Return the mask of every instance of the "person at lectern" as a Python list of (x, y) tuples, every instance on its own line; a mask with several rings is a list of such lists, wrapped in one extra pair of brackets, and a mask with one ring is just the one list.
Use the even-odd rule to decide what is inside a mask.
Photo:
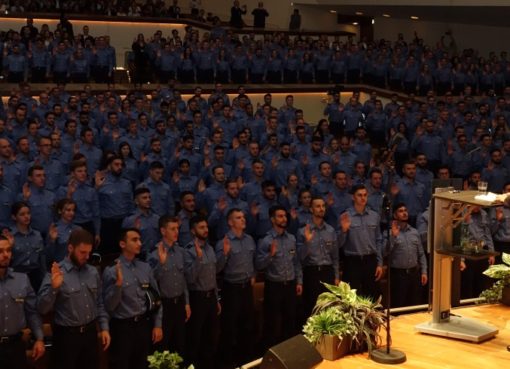
[[(500, 207), (490, 208), (490, 225), (493, 239), (494, 243), (494, 247), (496, 251), (501, 252), (510, 253), (510, 203), (508, 200), (504, 202), (504, 206)], [(510, 193), (510, 182), (507, 182), (503, 188), (503, 193)], [(501, 259), (501, 256), (498, 256), (497, 261), (499, 263)]]
[[(495, 257), (491, 256), (489, 259), (477, 260), (472, 260), (466, 259), (461, 261), (462, 280), (461, 285), (461, 298), (467, 298), (478, 297), (483, 290), (489, 287), (490, 283), (487, 277), (482, 274), (487, 267), (495, 263)], [(489, 224), (489, 217), (486, 211), (477, 206), (473, 206), (470, 213), (465, 217), (464, 222), (466, 223), (469, 236), (469, 242), (474, 242), (479, 244), (482, 248), (490, 251), (494, 251), (494, 247)]]
[(409, 216), (407, 208), (404, 203), (397, 203), (393, 209), (393, 221), (391, 226), (390, 239), (390, 257), (389, 257), (391, 285), (391, 306), (396, 307), (417, 305), (420, 301), (420, 286), (427, 284), (427, 260), (423, 249), (419, 232), (408, 224)]

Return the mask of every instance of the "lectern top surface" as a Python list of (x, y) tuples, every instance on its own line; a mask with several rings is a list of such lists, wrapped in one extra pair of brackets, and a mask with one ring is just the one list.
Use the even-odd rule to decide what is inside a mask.
[(488, 201), (474, 198), (476, 196), (482, 194), (478, 191), (469, 190), (471, 191), (448, 191), (436, 193), (433, 194), (433, 197), (438, 199), (447, 200), (454, 202), (461, 202), (466, 204), (484, 207), (500, 206), (504, 203), (498, 199), (494, 201)]

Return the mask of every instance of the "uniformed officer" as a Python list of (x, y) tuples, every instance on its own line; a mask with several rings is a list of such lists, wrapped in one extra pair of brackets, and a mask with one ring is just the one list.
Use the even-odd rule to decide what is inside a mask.
[(43, 340), (42, 321), (36, 309), (36, 296), (33, 290), (26, 274), (14, 272), (9, 266), (12, 258), (12, 243), (5, 237), (0, 235), (0, 367), (3, 369), (23, 369), (27, 368), (25, 345), (21, 339), (22, 335), (22, 331), (28, 324), (36, 340), (33, 347), (32, 357), (35, 361), (44, 355), (45, 349)]
[(297, 236), (297, 245), (303, 267), (303, 291), (304, 307), (306, 316), (310, 315), (320, 293), (327, 291), (322, 283), (339, 284), (339, 258), (338, 239), (334, 228), (325, 222), (326, 204), (324, 200), (320, 197), (313, 197), (311, 205), (312, 218), (310, 222), (300, 229)]
[(140, 254), (142, 244), (139, 230), (135, 228), (121, 230), (119, 245), (121, 249), (121, 255), (116, 260), (116, 264), (106, 268), (103, 274), (104, 298), (105, 307), (111, 318), (110, 327), (112, 342), (109, 352), (109, 369), (143, 369), (148, 367), (147, 356), (150, 352), (151, 344), (159, 342), (162, 338), (162, 308), (157, 308), (155, 312), (151, 312), (146, 301), (146, 294), (150, 288), (157, 290), (157, 285), (149, 264), (138, 260), (136, 256)]
[(78, 368), (83, 369), (98, 368), (97, 333), (97, 326), (99, 326), (101, 344), (105, 351), (111, 342), (108, 325), (108, 316), (104, 308), (100, 276), (96, 268), (86, 263), (94, 246), (94, 238), (88, 231), (78, 228), (71, 232), (68, 242), (68, 256), (59, 263), (53, 262), (51, 270), (44, 279), (38, 294), (38, 309), (42, 315), (54, 311), (53, 330), (52, 368), (59, 369), (69, 369)]
[(216, 248), (217, 268), (218, 272), (223, 271), (223, 285), (221, 291), (222, 303), (221, 336), (220, 344), (221, 350), (221, 356), (225, 364), (224, 368), (231, 368), (239, 366), (246, 362), (250, 361), (253, 347), (253, 335), (254, 305), (252, 287), (255, 282), (254, 258), (256, 246), (252, 237), (245, 233), (246, 225), (245, 213), (239, 208), (232, 208), (227, 214), (228, 231), (222, 240), (218, 241)]
[(185, 273), (189, 288), (190, 304), (192, 314), (186, 329), (187, 339), (186, 351), (187, 349), (186, 359), (198, 369), (207, 369), (215, 367), (213, 360), (217, 340), (218, 316), (221, 312), (221, 306), (218, 300), (216, 277), (216, 258), (214, 250), (207, 242), (208, 232), (208, 225), (206, 219), (201, 216), (195, 216), (190, 219), (190, 228), (193, 238), (192, 242), (187, 245), (185, 257)]
[(11, 229), (12, 233), (4, 231), (4, 234), (13, 241), (12, 267), (15, 271), (27, 274), (34, 289), (39, 289), (41, 282), (46, 271), (46, 266), (44, 248), (44, 243), (40, 233), (31, 227), (32, 214), (31, 209), (27, 203), (23, 202), (17, 202), (12, 205), (12, 216), (15, 224)]
[[(495, 263), (495, 257), (492, 256), (487, 259), (479, 260), (462, 260), (460, 265), (462, 273), (461, 286), (461, 298), (469, 298), (478, 297), (483, 290), (489, 287), (490, 283), (489, 278), (481, 273), (488, 268), (487, 267)], [(490, 228), (490, 219), (488, 213), (478, 206), (472, 206), (469, 215), (465, 217), (464, 222), (467, 227), (469, 236), (469, 241), (482, 242), (481, 248), (485, 249), (489, 251), (494, 251), (494, 245)], [(496, 213), (503, 210), (496, 209)]]
[(403, 203), (397, 203), (393, 209), (393, 220), (391, 228), (390, 243), (390, 248), (391, 252), (389, 260), (391, 271), (391, 306), (394, 307), (417, 305), (420, 300), (421, 286), (427, 284), (427, 260), (421, 243), (421, 239), (417, 230), (408, 224), (409, 217), (406, 205)]
[(297, 253), (295, 237), (286, 231), (288, 220), (286, 209), (280, 205), (276, 205), (268, 209), (272, 227), (264, 238), (259, 241), (257, 249), (255, 263), (258, 270), (264, 271), (265, 275), (264, 294), (264, 324), (263, 333), (265, 346), (269, 347), (294, 335), (296, 330), (296, 306), (297, 296), (301, 295), (303, 282), (301, 263)]
[(185, 353), (185, 323), (190, 318), (191, 312), (189, 301), (189, 296), (184, 271), (184, 264), (185, 250), (178, 244), (179, 230), (179, 218), (165, 215), (159, 219), (159, 229), (162, 236), (162, 241), (158, 243), (157, 248), (149, 256), (148, 261), (152, 267), (161, 292), (163, 311), (162, 325), (163, 331), (163, 340), (161, 344), (164, 349), (173, 352), (177, 352), (183, 357)]
[(117, 246), (119, 239), (119, 235), (123, 219), (129, 215), (133, 209), (133, 193), (131, 183), (126, 179), (122, 177), (124, 165), (124, 160), (119, 156), (113, 156), (108, 159), (108, 170), (106, 173), (102, 172), (96, 172), (95, 184), (98, 195), (100, 207), (101, 223), (100, 237), (101, 243), (99, 247), (99, 251), (104, 254), (114, 253), (118, 251)]
[(146, 260), (147, 255), (151, 252), (157, 243), (161, 240), (158, 226), (159, 216), (153, 212), (151, 193), (149, 189), (145, 187), (140, 187), (134, 190), (134, 200), (136, 205), (136, 209), (134, 213), (124, 219), (121, 226), (124, 228), (136, 227), (141, 233), (142, 245), (142, 250), (139, 256), (140, 260)]
[(352, 288), (357, 290), (358, 294), (371, 297), (375, 299), (380, 295), (379, 288), (377, 283), (383, 275), (383, 260), (382, 255), (383, 239), (380, 229), (380, 215), (367, 207), (368, 195), (368, 191), (364, 185), (353, 186), (351, 191), (353, 198), (353, 207), (348, 208), (340, 217), (341, 232), (339, 236), (339, 246), (344, 248), (344, 253), (345, 257), (344, 261), (343, 280), (349, 283)]

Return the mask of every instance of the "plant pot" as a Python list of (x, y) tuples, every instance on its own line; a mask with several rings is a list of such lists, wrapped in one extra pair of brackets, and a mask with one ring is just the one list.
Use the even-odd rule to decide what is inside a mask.
[(501, 303), (505, 305), (510, 306), (510, 285), (509, 287), (508, 285), (503, 287), (502, 294)]
[(330, 335), (323, 335), (319, 342), (315, 346), (321, 355), (323, 359), (333, 361), (338, 359), (344, 356), (350, 352), (351, 341), (351, 337), (346, 337), (341, 340), (336, 336)]

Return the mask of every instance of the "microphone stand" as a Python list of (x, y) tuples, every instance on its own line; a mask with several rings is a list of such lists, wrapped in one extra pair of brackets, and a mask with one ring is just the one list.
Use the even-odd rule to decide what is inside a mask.
[(390, 313), (391, 301), (391, 256), (392, 250), (390, 246), (391, 226), (391, 202), (387, 195), (383, 193), (383, 212), (387, 221), (386, 230), (387, 241), (386, 245), (388, 258), (387, 279), (386, 292), (387, 297), (386, 320), (386, 346), (372, 351), (370, 358), (377, 363), (386, 364), (399, 364), (406, 361), (406, 354), (399, 350), (391, 349), (391, 334), (390, 325), (391, 317)]

